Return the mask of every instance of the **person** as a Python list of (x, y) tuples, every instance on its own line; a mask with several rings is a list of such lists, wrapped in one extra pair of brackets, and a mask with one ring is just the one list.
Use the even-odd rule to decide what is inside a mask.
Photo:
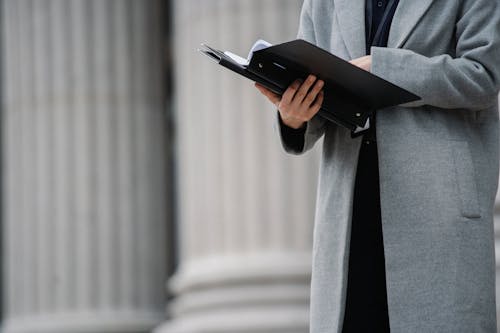
[(285, 151), (294, 154), (306, 153), (323, 136), (323, 141), (313, 239), (310, 322), (310, 333), (357, 332), (496, 332), (493, 209), (498, 184), (499, 164), (498, 95), (500, 86), (500, 2), (496, 0), (417, 1), (401, 0), (304, 0), (302, 7), (298, 36), (421, 97), (419, 101), (377, 110), (370, 119), (370, 128), (357, 136), (318, 115), (328, 83), (321, 80), (321, 73), (313, 73), (303, 81), (297, 80), (280, 96), (257, 84), (258, 90), (277, 107), (278, 132)]

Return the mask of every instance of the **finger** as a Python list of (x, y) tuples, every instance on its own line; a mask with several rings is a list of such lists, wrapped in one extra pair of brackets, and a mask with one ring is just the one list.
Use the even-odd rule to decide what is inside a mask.
[(321, 108), (323, 103), (324, 97), (324, 92), (322, 91), (321, 90), (312, 106), (308, 109), (307, 114), (309, 119), (313, 117)]
[(359, 62), (359, 58), (355, 59), (353, 59), (349, 61), (349, 63), (353, 64), (357, 64), (355, 63)]
[(362, 68), (367, 71), (371, 71), (371, 60), (370, 58), (366, 58), (362, 65)]
[(273, 103), (277, 108), (280, 102), (280, 97), (272, 92), (268, 90), (261, 90), (261, 93), (272, 103)]
[(304, 107), (309, 108), (311, 105), (316, 99), (319, 93), (323, 87), (325, 82), (321, 80), (317, 80), (313, 87), (309, 92), (304, 99), (301, 106), (306, 106)]
[(268, 89), (264, 87), (264, 86), (257, 82), (255, 82), (254, 85), (257, 89), (261, 90), (262, 89)]
[(255, 86), (259, 91), (271, 101), (274, 105), (278, 106), (279, 103), (281, 99), (281, 97), (265, 87), (257, 83), (256, 82)]
[(297, 102), (297, 103), (301, 104), (307, 94), (309, 90), (316, 80), (316, 77), (313, 75), (309, 75), (307, 79), (302, 84), (296, 94), (292, 102), (293, 103)]
[(281, 100), (284, 105), (289, 105), (293, 99), (295, 95), (301, 84), (301, 81), (299, 80), (295, 80), (287, 89), (283, 95)]
[(363, 61), (356, 64), (356, 66), (364, 70), (368, 71), (368, 64), (364, 59)]
[(256, 83), (255, 81), (254, 86), (260, 90), (264, 90), (272, 92), (270, 89), (263, 85), (257, 82)]

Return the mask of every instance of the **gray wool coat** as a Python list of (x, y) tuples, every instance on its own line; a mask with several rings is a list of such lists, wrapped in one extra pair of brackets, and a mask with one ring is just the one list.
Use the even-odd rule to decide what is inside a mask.
[[(499, 174), (498, 93), (500, 85), (500, 0), (400, 0), (391, 27), (387, 48), (372, 47), (372, 72), (422, 97), (420, 101), (378, 110), (376, 124), (379, 157), (381, 208), (390, 325), (392, 333), (425, 333), (429, 332), (474, 333), (496, 331), (495, 304), (495, 277), (493, 209)], [(361, 138), (352, 139), (349, 132), (316, 116), (307, 123), (304, 148), (300, 150), (279, 130), (284, 150), (298, 155), (311, 148), (318, 139), (324, 136), (314, 228), (311, 288), (310, 333), (341, 333), (344, 310), (354, 181)], [(302, 8), (298, 37), (309, 41), (347, 60), (365, 55), (364, 0), (305, 0)]]

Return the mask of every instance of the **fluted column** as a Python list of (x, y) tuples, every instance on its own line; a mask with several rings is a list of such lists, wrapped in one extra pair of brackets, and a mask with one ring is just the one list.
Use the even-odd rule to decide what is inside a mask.
[(3, 110), (4, 192), (4, 323), (2, 331), (6, 333), (21, 332), (147, 332), (162, 319), (164, 304), (163, 284), (166, 276), (165, 221), (168, 202), (166, 197), (164, 111), (161, 48), (164, 36), (161, 1), (151, 0), (4, 0), (2, 13), (4, 106)]
[(179, 238), (180, 250), (179, 267), (174, 277), (168, 281), (168, 288), (177, 296), (168, 308), (172, 318), (156, 331), (161, 333), (198, 332), (288, 332), (307, 332), (311, 248), (317, 168), (317, 153), (298, 158), (286, 155), (280, 147), (277, 134), (273, 128), (275, 110), (257, 91), (250, 82), (216, 65), (195, 50), (203, 42), (215, 47), (231, 51), (245, 56), (254, 41), (260, 38), (276, 43), (292, 39), (296, 36), (301, 1), (297, 0), (176, 0), (173, 11), (175, 20), (176, 108), (178, 142), (179, 198)]

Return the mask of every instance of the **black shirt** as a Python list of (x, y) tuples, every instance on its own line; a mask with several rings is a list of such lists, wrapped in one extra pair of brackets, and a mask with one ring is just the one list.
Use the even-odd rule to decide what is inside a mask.
[[(354, 189), (349, 251), (348, 272), (345, 307), (342, 329), (342, 333), (370, 332), (375, 333), (390, 333), (390, 328), (386, 287), (385, 264), (380, 201), (378, 158), (374, 118), (372, 118), (370, 129), (363, 134), (363, 141), (359, 151), (359, 157), (356, 172)], [(388, 39), (390, 24), (398, 1), (390, 0), (367, 0), (367, 11), (365, 16), (367, 25), (366, 34), (366, 49), (368, 54), (372, 45), (385, 47)], [(382, 19), (386, 7), (393, 4), (395, 8), (388, 8), (386, 19)], [(379, 24), (381, 28), (377, 36), (375, 33)]]
[[(370, 50), (371, 46), (376, 46), (385, 47), (387, 44), (390, 27), (396, 9), (399, 1), (397, 0), (391, 2), (391, 0), (367, 0), (366, 4), (365, 19), (366, 55), (370, 54)], [(370, 117), (370, 127), (368, 130), (358, 133), (358, 135), (363, 135), (363, 141), (376, 141), (375, 128), (375, 122), (376, 112)], [(383, 23), (382, 21), (386, 8), (390, 3), (392, 7), (388, 9), (387, 18)], [(375, 35), (379, 27), (379, 25), (381, 30), (378, 36)], [(381, 22), (382, 22), (382, 26), (380, 26)]]
[[(398, 0), (394, 1), (388, 13), (386, 20), (381, 28), (381, 32), (379, 37), (374, 41), (375, 34), (382, 20), (385, 11), (391, 0), (371, 0), (371, 8), (368, 0), (367, 1), (367, 5), (365, 7), (366, 10), (365, 15), (365, 25), (366, 45), (366, 54), (370, 54), (370, 46), (386, 46), (388, 39), (390, 27), (396, 9), (399, 1)], [(370, 26), (372, 27), (370, 32)]]

